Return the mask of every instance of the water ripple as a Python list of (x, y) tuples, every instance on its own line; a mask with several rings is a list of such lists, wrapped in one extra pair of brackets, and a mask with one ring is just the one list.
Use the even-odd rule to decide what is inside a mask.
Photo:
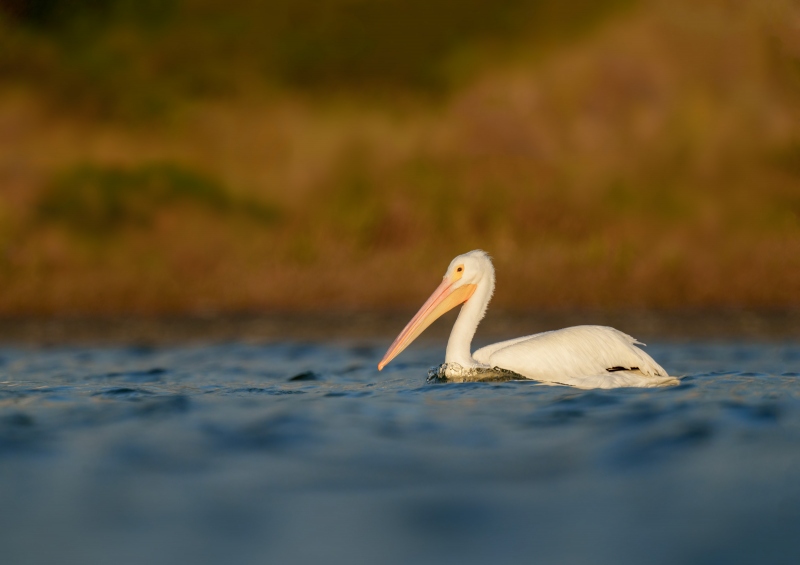
[[(681, 385), (664, 389), (579, 390), (524, 381), (425, 384), (427, 369), (443, 357), (442, 350), (412, 348), (380, 374), (374, 368), (386, 345), (360, 342), (337, 344), (291, 343), (252, 345), (237, 343), (187, 347), (0, 349), (0, 536), (5, 562), (128, 563), (181, 561), (174, 552), (160, 561), (147, 548), (198, 547), (194, 563), (246, 562), (513, 563), (536, 557), (544, 562), (610, 563), (705, 563), (710, 553), (726, 547), (723, 563), (742, 563), (768, 546), (792, 557), (800, 555), (796, 533), (800, 527), (800, 346), (792, 344), (721, 343), (653, 344), (647, 350), (682, 376)], [(71, 547), (71, 561), (56, 547)], [(37, 542), (46, 531), (52, 544)], [(308, 559), (291, 559), (302, 549)]]

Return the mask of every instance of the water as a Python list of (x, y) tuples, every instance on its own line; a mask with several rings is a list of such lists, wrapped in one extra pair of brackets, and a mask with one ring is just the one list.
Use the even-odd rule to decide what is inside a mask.
[(651, 345), (647, 350), (673, 374), (686, 375), (678, 388), (587, 391), (522, 382), (425, 384), (427, 368), (442, 361), (443, 343), (414, 345), (380, 374), (374, 368), (389, 341), (349, 339), (335, 344), (298, 342), (148, 347), (5, 347), (0, 353), (0, 561), (5, 564), (180, 563), (636, 563), (800, 563), (800, 346), (795, 342), (663, 342)]

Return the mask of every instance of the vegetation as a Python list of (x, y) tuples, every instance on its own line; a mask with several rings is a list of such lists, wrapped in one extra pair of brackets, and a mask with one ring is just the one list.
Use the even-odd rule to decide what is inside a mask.
[(796, 31), (800, 5), (791, 0), (766, 3), (678, 2), (552, 2), (505, 0), (486, 13), (471, 3), (345, 0), (218, 3), (214, 0), (172, 2), (72, 1), (65, 17), (61, 2), (0, 0), (0, 280), (0, 313), (141, 313), (410, 307), (426, 297), (453, 254), (479, 247), (492, 252), (498, 267), (498, 304), (508, 308), (800, 307), (800, 51)]
[(490, 7), (480, 0), (287, 0), (223, 2), (219, 0), (1, 0), (0, 11), (6, 18), (0, 29), (0, 73), (32, 85), (45, 86), (51, 103), (67, 103), (97, 117), (160, 118), (189, 98), (225, 98), (258, 88), (273, 90), (291, 89), (328, 97), (332, 88), (350, 96), (362, 91), (391, 97), (400, 89), (427, 96), (440, 94), (480, 67), (490, 65), (490, 56), (506, 52), (524, 38), (535, 37), (537, 45), (576, 33), (627, 1), (623, 0), (552, 2), (541, 0), (496, 0)]
[(161, 209), (183, 203), (199, 205), (220, 214), (238, 212), (267, 223), (278, 220), (278, 211), (259, 203), (234, 198), (216, 181), (170, 163), (154, 163), (131, 169), (87, 165), (79, 166), (57, 176), (40, 198), (37, 213), (38, 219), (44, 222), (62, 223), (72, 231), (83, 231), (90, 235), (99, 235), (121, 230), (128, 226), (150, 227), (154, 216)]

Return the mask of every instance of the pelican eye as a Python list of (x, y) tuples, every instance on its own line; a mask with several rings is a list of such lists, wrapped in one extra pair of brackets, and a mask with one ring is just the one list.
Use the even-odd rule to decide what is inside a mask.
[(463, 267), (458, 267), (457, 270), (457, 272), (461, 272), (463, 271)]

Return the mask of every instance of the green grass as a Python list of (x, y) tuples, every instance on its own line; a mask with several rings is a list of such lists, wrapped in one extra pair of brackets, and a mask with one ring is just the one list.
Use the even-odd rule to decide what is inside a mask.
[(572, 37), (632, 0), (575, 0), (566, 3), (532, 0), (272, 0), (260, 2), (244, 0), (71, 0), (3, 0), (0, 4), (0, 80), (21, 81), (45, 90), (53, 102), (102, 117), (160, 118), (188, 100), (227, 97), (256, 89), (297, 91), (328, 98), (333, 91), (359, 95), (382, 93), (387, 100), (402, 92), (424, 96), (442, 96), (470, 76), (512, 53), (520, 41), (542, 45), (557, 40)]
[(210, 210), (217, 214), (241, 214), (268, 225), (276, 222), (280, 216), (278, 209), (248, 200), (234, 198), (217, 180), (171, 163), (156, 163), (129, 168), (82, 165), (57, 174), (39, 199), (36, 216), (39, 221), (61, 224), (77, 232), (92, 235), (108, 234), (129, 227), (149, 227), (157, 213), (167, 207), (190, 204)]

